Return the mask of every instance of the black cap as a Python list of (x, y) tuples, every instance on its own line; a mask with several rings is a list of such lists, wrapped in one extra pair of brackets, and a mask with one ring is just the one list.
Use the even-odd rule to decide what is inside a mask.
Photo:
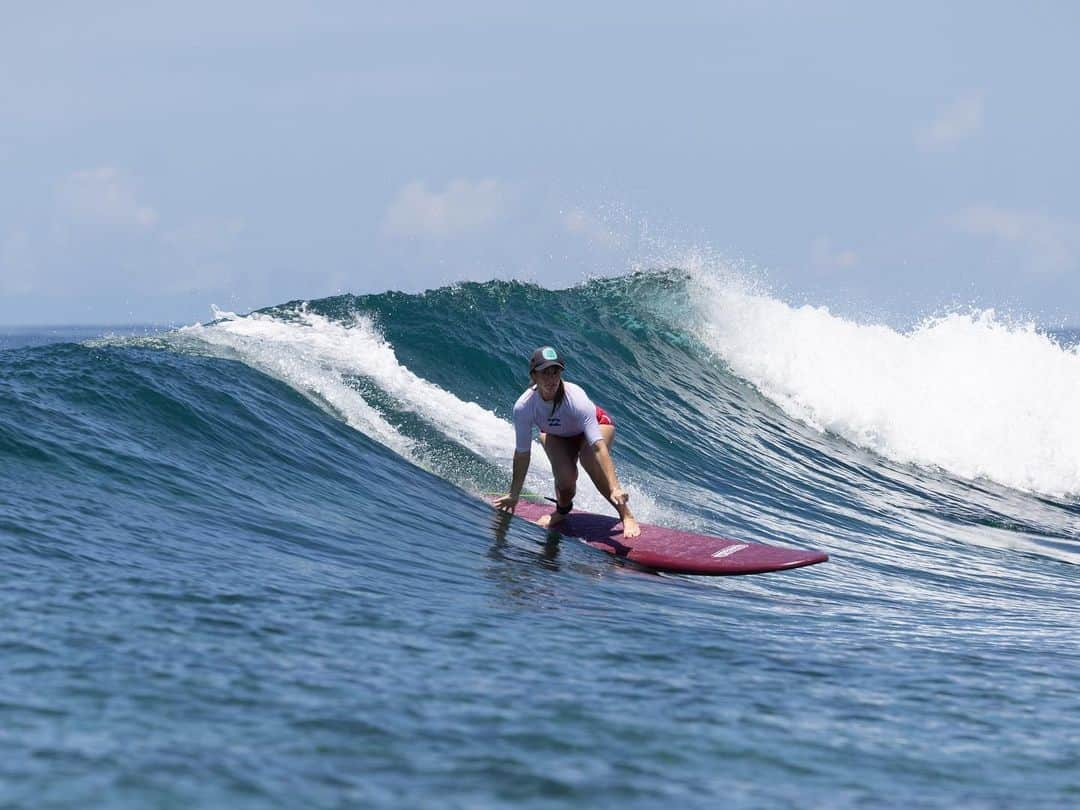
[(535, 350), (531, 356), (530, 367), (530, 373), (543, 370), (552, 366), (557, 366), (562, 369), (565, 369), (565, 363), (561, 354), (555, 348), (548, 346), (544, 346)]

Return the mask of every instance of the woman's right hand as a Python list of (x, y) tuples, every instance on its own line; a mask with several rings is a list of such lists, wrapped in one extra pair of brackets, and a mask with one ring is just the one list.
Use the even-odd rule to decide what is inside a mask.
[(519, 498), (510, 494), (507, 494), (495, 499), (493, 503), (498, 510), (513, 513), (515, 510)]

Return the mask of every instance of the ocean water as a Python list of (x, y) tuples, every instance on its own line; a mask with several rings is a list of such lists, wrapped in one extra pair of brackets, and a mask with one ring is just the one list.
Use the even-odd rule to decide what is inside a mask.
[[(1080, 362), (1076, 333), (1049, 333), (985, 312), (944, 315), (903, 332), (788, 303), (732, 279), (675, 270), (600, 280), (557, 291), (516, 283), (465, 284), (417, 295), (394, 293), (293, 303), (171, 331), (18, 330), (0, 336), (0, 805), (36, 807), (658, 807), (1066, 807), (1080, 805)], [(827, 550), (831, 561), (807, 569), (748, 577), (705, 578), (651, 575), (520, 520), (501, 521), (479, 496), (506, 488), (513, 445), (510, 407), (525, 385), (528, 352), (548, 342), (568, 355), (568, 371), (618, 422), (614, 459), (642, 520), (770, 543)], [(549, 493), (550, 475), (537, 449), (527, 486)], [(578, 507), (606, 508), (583, 479)]]

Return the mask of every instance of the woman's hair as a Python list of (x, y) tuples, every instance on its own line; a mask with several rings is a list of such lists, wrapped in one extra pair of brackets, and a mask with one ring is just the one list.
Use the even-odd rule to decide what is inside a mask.
[(560, 379), (559, 385), (555, 396), (553, 400), (552, 410), (550, 415), (553, 416), (555, 412), (561, 405), (565, 397), (565, 389), (563, 381)]

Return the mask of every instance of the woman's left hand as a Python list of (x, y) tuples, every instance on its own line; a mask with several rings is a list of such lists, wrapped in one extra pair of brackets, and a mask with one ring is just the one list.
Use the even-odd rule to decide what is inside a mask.
[(630, 498), (629, 493), (628, 493), (620, 487), (617, 487), (610, 492), (610, 499), (613, 504), (617, 506), (622, 506), (627, 504)]

